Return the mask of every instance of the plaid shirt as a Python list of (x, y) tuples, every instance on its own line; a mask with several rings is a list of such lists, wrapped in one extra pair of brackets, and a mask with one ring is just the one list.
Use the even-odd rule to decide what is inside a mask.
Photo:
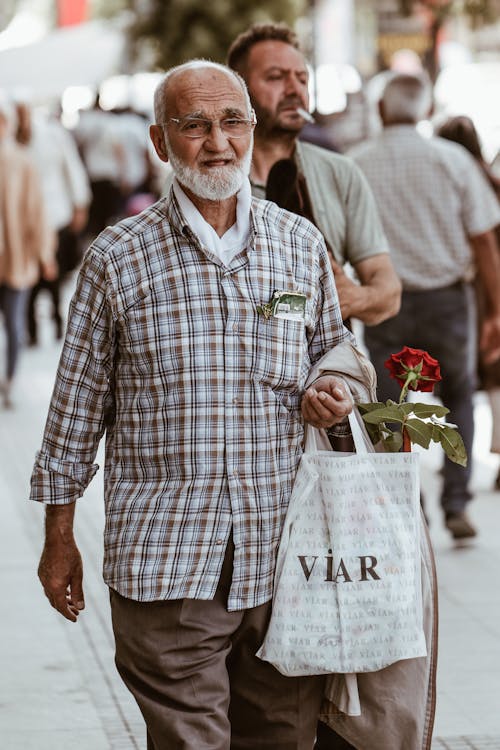
[(423, 138), (413, 125), (393, 125), (385, 128), (378, 137), (354, 148), (350, 154), (362, 169), (373, 191), (390, 248), (393, 263), (406, 291), (430, 290), (451, 285), (458, 281), (469, 280), (473, 277), (473, 257), (468, 238), (493, 229), (500, 221), (500, 211), (496, 197), (473, 157), (461, 146), (441, 138)]
[[(41, 449), (37, 456), (32, 478), (31, 499), (56, 504), (70, 503), (81, 496), (98, 468), (94, 462), (99, 441), (106, 430), (104, 577), (108, 585), (126, 597), (142, 601), (185, 598), (210, 599), (215, 592), (231, 531), (235, 546), (233, 581), (228, 600), (228, 609), (251, 608), (271, 599), (276, 552), (296, 470), (302, 452), (303, 424), (299, 408), (305, 381), (312, 365), (328, 350), (351, 336), (341, 321), (333, 277), (322, 237), (312, 224), (265, 201), (252, 200), (250, 245), (227, 266), (200, 246), (184, 220), (173, 193), (139, 215), (104, 231), (87, 252), (71, 305), (69, 323)], [(305, 321), (263, 317), (256, 308), (269, 301), (274, 290), (303, 292), (307, 297)]]

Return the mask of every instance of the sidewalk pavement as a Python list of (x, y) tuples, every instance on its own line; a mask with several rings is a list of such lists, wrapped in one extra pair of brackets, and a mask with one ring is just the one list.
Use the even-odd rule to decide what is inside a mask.
[[(39, 447), (60, 347), (53, 339), (52, 325), (45, 319), (39, 348), (23, 351), (13, 411), (0, 410), (0, 497), (5, 510), (0, 528), (2, 611), (0, 622), (0, 749), (8, 750), (140, 750), (146, 747), (143, 721), (136, 706), (115, 670), (107, 588), (101, 579), (103, 515), (101, 470), (80, 502), (76, 518), (76, 537), (84, 559), (86, 608), (76, 625), (66, 621), (48, 605), (35, 574), (42, 543), (42, 508), (27, 502), (33, 455)], [(459, 548), (444, 530), (438, 504), (441, 453), (439, 448), (422, 453), (422, 480), (436, 556), (440, 591), (440, 620), (437, 709), (433, 750), (500, 750), (500, 602), (498, 576), (500, 565), (500, 493), (490, 492), (499, 458), (487, 453), (491, 422), (486, 400), (479, 393), (476, 408), (475, 464), (472, 484), (477, 496), (470, 508), (470, 516), (481, 532), (475, 541)]]

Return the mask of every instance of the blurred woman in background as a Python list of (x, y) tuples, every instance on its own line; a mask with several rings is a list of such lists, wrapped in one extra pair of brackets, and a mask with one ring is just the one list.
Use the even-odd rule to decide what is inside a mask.
[[(500, 180), (493, 172), (483, 156), (479, 136), (472, 120), (466, 116), (457, 116), (449, 119), (441, 125), (437, 131), (437, 135), (460, 144), (468, 150), (477, 161), (500, 201)], [(493, 425), (490, 451), (500, 454), (500, 359), (492, 364), (485, 364), (479, 351), (478, 362), (478, 368), (479, 386), (486, 391), (489, 398)], [(484, 313), (484, 298), (480, 282), (476, 280), (477, 302), (479, 320)], [(500, 467), (495, 482), (495, 488), (500, 490)], [(497, 243), (500, 248), (500, 224), (496, 229)]]
[(20, 349), (24, 341), (26, 322), (26, 306), (30, 289), (40, 278), (53, 279), (57, 272), (54, 237), (46, 220), (40, 180), (27, 149), (16, 142), (13, 137), (15, 114), (13, 106), (0, 92), (0, 310), (3, 314), (7, 348), (5, 380), (0, 380), (0, 396), (4, 406), (9, 409), (12, 405), (12, 390)]

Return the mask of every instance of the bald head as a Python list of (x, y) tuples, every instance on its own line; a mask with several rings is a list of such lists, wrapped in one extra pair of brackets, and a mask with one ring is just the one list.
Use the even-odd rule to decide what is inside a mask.
[(222, 77), (229, 78), (242, 93), (247, 117), (251, 112), (251, 105), (245, 82), (238, 73), (221, 64), (210, 61), (197, 59), (172, 68), (168, 71), (155, 90), (154, 99), (154, 113), (156, 123), (163, 123), (172, 114), (172, 110), (176, 109), (175, 104), (179, 89), (188, 88), (209, 82), (216, 87), (218, 79)]
[(381, 115), (384, 125), (407, 124), (415, 124), (426, 117), (430, 111), (432, 103), (432, 92), (430, 82), (421, 75), (398, 74), (390, 78), (384, 89), (379, 105)]

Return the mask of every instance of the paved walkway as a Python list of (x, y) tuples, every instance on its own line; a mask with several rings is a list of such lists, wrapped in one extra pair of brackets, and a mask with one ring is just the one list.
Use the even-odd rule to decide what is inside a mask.
[[(139, 712), (115, 671), (107, 592), (101, 578), (103, 513), (101, 498), (101, 471), (78, 506), (76, 532), (85, 567), (86, 610), (76, 626), (64, 620), (50, 608), (35, 577), (42, 539), (42, 509), (26, 501), (33, 457), (39, 445), (59, 351), (46, 320), (40, 348), (24, 351), (14, 411), (0, 411), (0, 497), (4, 513), (0, 529), (2, 612), (0, 620), (0, 750), (137, 750), (145, 748), (143, 724)], [(498, 576), (500, 565), (500, 494), (489, 491), (499, 461), (487, 451), (491, 426), (486, 402), (479, 396), (476, 410), (477, 430), (473, 484), (478, 496), (471, 507), (471, 516), (482, 532), (475, 543), (456, 548), (442, 527), (438, 504), (440, 449), (423, 453), (422, 473), (436, 554), (440, 587), (440, 645), (437, 712), (433, 750), (500, 750), (500, 602)]]

